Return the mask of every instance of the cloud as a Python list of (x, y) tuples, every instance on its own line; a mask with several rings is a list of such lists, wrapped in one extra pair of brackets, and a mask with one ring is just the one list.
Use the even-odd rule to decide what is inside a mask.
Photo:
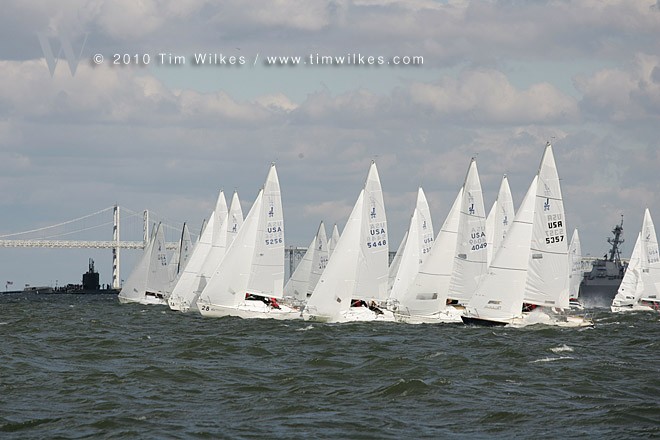
[(310, 95), (292, 115), (297, 123), (308, 123), (331, 119), (351, 126), (365, 121), (388, 120), (390, 124), (405, 125), (411, 120), (423, 119), (455, 123), (515, 124), (522, 125), (533, 123), (544, 124), (559, 124), (574, 121), (579, 117), (578, 105), (575, 99), (563, 93), (548, 83), (536, 83), (524, 90), (517, 89), (502, 72), (491, 69), (465, 69), (456, 78), (446, 75), (435, 82), (414, 82), (399, 88), (387, 95), (378, 94), (362, 89), (356, 90), (333, 96), (327, 92), (318, 92)]
[(59, 65), (52, 80), (45, 63), (45, 59), (21, 62), (13, 61), (0, 61), (0, 114), (43, 121), (66, 120), (81, 124), (93, 122), (107, 124), (122, 123), (162, 124), (167, 122), (195, 126), (213, 126), (225, 124), (248, 124), (261, 123), (276, 114), (260, 103), (239, 102), (230, 97), (226, 92), (200, 93), (195, 91), (169, 89), (152, 76), (136, 67), (120, 67), (79, 65), (74, 77), (65, 66)]
[(560, 123), (575, 119), (578, 115), (577, 104), (574, 99), (564, 94), (548, 83), (535, 84), (525, 90), (517, 90), (501, 71), (479, 69), (463, 71), (456, 79), (446, 76), (435, 84), (415, 83), (410, 87), (409, 95), (413, 105), (418, 104), (440, 116), (454, 120), (469, 120), (474, 122), (526, 124), (531, 123), (539, 123), (543, 124)]
[(84, 34), (89, 34), (87, 49), (110, 53), (114, 51), (208, 51), (238, 47), (260, 53), (297, 52), (303, 54), (316, 50), (335, 53), (357, 50), (388, 56), (400, 54), (424, 55), (428, 66), (445, 66), (466, 64), (489, 65), (523, 57), (541, 60), (573, 60), (576, 56), (593, 57), (601, 54), (618, 60), (629, 55), (630, 45), (636, 45), (636, 51), (652, 53), (657, 49), (657, 30), (660, 25), (660, 11), (651, 0), (628, 1), (568, 0), (554, 2), (468, 1), (437, 2), (426, 0), (405, 1), (385, 0), (281, 0), (269, 2), (259, 0), (212, 2), (205, 0), (143, 0), (138, 2), (126, 0), (67, 0), (48, 4), (35, 0), (17, 1), (3, 5), (3, 14), (0, 18), (0, 38), (14, 43), (0, 48), (0, 57), (15, 59), (34, 59), (41, 55), (35, 33), (42, 32), (54, 38), (67, 35), (80, 45)]
[(624, 69), (603, 69), (590, 76), (580, 76), (575, 79), (576, 88), (584, 95), (580, 104), (584, 112), (597, 119), (604, 117), (615, 122), (647, 120), (656, 120), (660, 118), (660, 56), (639, 53), (635, 55), (633, 64)]

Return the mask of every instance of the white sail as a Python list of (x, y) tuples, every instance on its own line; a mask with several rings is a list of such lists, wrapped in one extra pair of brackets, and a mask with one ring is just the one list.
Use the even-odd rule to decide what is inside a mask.
[(362, 237), (364, 210), (364, 189), (360, 193), (333, 253), (320, 279), (308, 301), (303, 312), (303, 318), (307, 320), (340, 321), (341, 312), (346, 312), (350, 307), (351, 299), (357, 297), (358, 293), (356, 290), (358, 273), (363, 268), (365, 259), (361, 249), (363, 242)]
[(202, 265), (197, 274), (197, 277), (194, 283), (195, 288), (191, 298), (187, 298), (189, 305), (194, 306), (199, 295), (204, 289), (209, 279), (216, 269), (224, 257), (227, 248), (228, 234), (228, 209), (225, 198), (224, 191), (220, 189), (214, 212), (214, 220), (211, 246)]
[(416, 274), (419, 270), (419, 266), (420, 250), (418, 245), (420, 234), (418, 223), (419, 214), (416, 208), (411, 218), (406, 241), (406, 245), (402, 251), (401, 258), (397, 272), (392, 287), (389, 299), (399, 301), (407, 291), (409, 286), (415, 278)]
[(177, 311), (187, 311), (190, 306), (196, 286), (197, 275), (201, 268), (211, 247), (215, 218), (215, 214), (213, 211), (202, 232), (199, 239), (194, 247), (189, 260), (175, 285), (173, 290), (168, 299), (168, 304), (171, 309)]
[(308, 297), (313, 291), (328, 261), (327, 250), (327, 241), (324, 224), (321, 222), (317, 231), (302, 259), (287, 282), (284, 288), (284, 296), (294, 298), (300, 301), (306, 301)]
[(328, 242), (325, 227), (323, 221), (321, 221), (316, 237), (316, 247), (312, 262), (312, 268), (308, 284), (307, 294), (305, 299), (310, 296), (314, 289), (327, 265), (329, 259), (328, 252)]
[(315, 235), (308, 247), (304, 255), (291, 276), (284, 286), (284, 296), (287, 297), (302, 301), (306, 300), (309, 285), (309, 281), (313, 265), (313, 258), (316, 247), (317, 236)]
[(234, 241), (198, 299), (197, 304), (202, 315), (217, 316), (234, 315), (248, 317), (241, 314), (238, 306), (245, 303), (246, 295), (257, 295), (264, 298), (281, 298), (283, 294), (284, 256), (284, 229), (280, 189), (275, 165), (272, 165), (263, 188), (259, 193)]
[(454, 255), (456, 247), (460, 210), (463, 192), (461, 187), (454, 201), (445, 221), (435, 239), (428, 255), (421, 265), (418, 272), (405, 295), (399, 301), (398, 312), (419, 316), (429, 316), (446, 309), (447, 294), (451, 277), (454, 261)]
[(179, 266), (177, 271), (180, 275), (188, 263), (191, 257), (194, 247), (189, 229), (186, 223), (184, 223), (179, 254)]
[(168, 277), (172, 286), (172, 290), (175, 284), (178, 277), (179, 262), (181, 247), (181, 241), (179, 246), (173, 253), (169, 259), (168, 268)]
[(612, 303), (612, 311), (645, 310), (657, 308), (660, 303), (660, 258), (656, 233), (650, 211), (646, 208), (641, 231), (639, 235), (631, 258), (618, 291)]
[(431, 251), (434, 239), (434, 235), (429, 206), (422, 188), (419, 187), (416, 207), (412, 215), (405, 246), (403, 250), (400, 265), (389, 297), (400, 302), (403, 297), (406, 296), (408, 291), (415, 279), (421, 266), (427, 258)]
[(564, 309), (568, 309), (568, 250), (564, 209), (558, 173), (553, 154), (552, 146), (548, 143), (545, 149), (538, 172), (538, 181), (535, 207), (534, 230), (532, 236), (527, 283), (524, 301), (527, 303)]
[(401, 241), (393, 259), (389, 267), (388, 274), (388, 290), (391, 296), (391, 291), (393, 286), (400, 266), (404, 248), (405, 248), (409, 232), (410, 231), (406, 231)]
[(569, 286), (568, 292), (569, 296), (569, 300), (578, 298), (580, 285), (583, 277), (582, 264), (581, 245), (577, 227), (573, 233), (569, 247)]
[(169, 293), (169, 274), (167, 264), (166, 249), (164, 236), (163, 225), (159, 223), (155, 233), (147, 245), (141, 258), (119, 293), (119, 301), (123, 303), (130, 302), (135, 302), (143, 304), (165, 304), (166, 298)]
[(340, 235), (338, 229), (336, 222), (333, 227), (333, 230), (330, 238), (328, 241), (328, 256), (329, 258), (332, 254), (336, 245), (339, 240)]
[(190, 233), (186, 223), (184, 223), (180, 240), (179, 245), (168, 265), (168, 269), (171, 287), (169, 290), (172, 291), (179, 277), (183, 271), (192, 254), (193, 246)]
[(475, 159), (472, 158), (463, 188), (457, 239), (452, 276), (450, 282), (448, 297), (463, 303), (467, 302), (474, 292), (479, 281), (487, 269), (487, 246), (485, 228), (485, 214), (482, 191)]
[(632, 307), (638, 301), (641, 294), (641, 289), (638, 290), (638, 284), (640, 283), (642, 245), (642, 233), (640, 232), (635, 243), (630, 259), (623, 278), (616, 295), (613, 300), (612, 304), (613, 312), (618, 307)]
[(642, 229), (642, 266), (641, 277), (645, 287), (640, 296), (641, 301), (647, 300), (656, 302), (660, 301), (660, 256), (657, 238), (654, 224), (648, 209), (646, 209)]
[(487, 248), (487, 261), (489, 265), (494, 255), (505, 237), (510, 224), (515, 216), (515, 212), (513, 200), (507, 176), (505, 174), (502, 179), (497, 198), (494, 203), (486, 219)]
[(525, 290), (530, 249), (529, 244), (532, 236), (535, 210), (535, 201), (538, 183), (538, 175), (533, 180), (524, 198), (505, 239), (501, 244), (499, 251), (495, 255), (486, 275), (482, 278), (474, 294), (466, 306), (465, 316), (469, 318), (504, 323), (510, 323), (513, 319), (522, 317), (522, 304)]
[(235, 238), (243, 222), (243, 213), (237, 191), (234, 191), (231, 202), (229, 210), (227, 230), (227, 247), (229, 247)]
[(362, 239), (364, 244), (363, 249), (367, 273), (361, 274), (357, 281), (357, 290), (360, 294), (359, 298), (383, 303), (387, 298), (387, 294), (389, 257), (387, 223), (382, 190), (379, 176), (375, 162), (372, 162), (364, 188), (364, 207), (367, 221), (363, 223)]

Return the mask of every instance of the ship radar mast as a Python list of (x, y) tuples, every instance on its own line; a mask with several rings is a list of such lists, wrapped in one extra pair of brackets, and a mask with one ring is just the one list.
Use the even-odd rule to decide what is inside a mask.
[(614, 238), (607, 238), (608, 243), (612, 245), (612, 247), (610, 250), (608, 261), (615, 261), (619, 262), (621, 258), (620, 255), (619, 245), (626, 241), (622, 238), (623, 232), (623, 213), (621, 216), (621, 223), (615, 227), (612, 231)]

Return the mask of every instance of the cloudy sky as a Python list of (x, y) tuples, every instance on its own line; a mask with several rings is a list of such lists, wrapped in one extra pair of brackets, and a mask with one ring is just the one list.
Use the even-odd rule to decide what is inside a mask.
[[(442, 1), (438, 0), (226, 0), (67, 0), (57, 1), (17, 0), (3, 3), (0, 31), (0, 235), (33, 229), (92, 213), (117, 203), (136, 212), (149, 209), (173, 221), (188, 221), (196, 229), (212, 209), (218, 189), (238, 190), (246, 213), (273, 160), (277, 163), (283, 194), (287, 245), (307, 245), (321, 220), (343, 227), (373, 158), (377, 161), (383, 186), (393, 250), (403, 235), (420, 185), (426, 190), (436, 228), (441, 225), (462, 182), (471, 157), (476, 156), (488, 210), (494, 199), (502, 174), (507, 173), (517, 205), (536, 171), (546, 141), (552, 140), (562, 181), (568, 224), (580, 229), (584, 254), (601, 255), (607, 251), (606, 236), (624, 213), (627, 240), (623, 255), (629, 255), (646, 206), (660, 220), (660, 2), (653, 0)], [(0, 249), (0, 281), (13, 280), (15, 285), (78, 281), (90, 257), (95, 258), (104, 283), (110, 281), (110, 251)], [(268, 57), (299, 56), (305, 60), (317, 56), (382, 56), (382, 65), (267, 65)], [(193, 65), (194, 56), (202, 52), (244, 60), (244, 64)], [(60, 58), (51, 76), (43, 41)], [(422, 65), (394, 65), (394, 58), (423, 57)], [(88, 231), (95, 239), (111, 239), (111, 226)], [(71, 42), (73, 74), (62, 46), (63, 39)], [(126, 251), (122, 279), (128, 275), (134, 252)], [(115, 54), (130, 56), (130, 65), (114, 65)], [(169, 55), (185, 57), (185, 64), (169, 64)]]

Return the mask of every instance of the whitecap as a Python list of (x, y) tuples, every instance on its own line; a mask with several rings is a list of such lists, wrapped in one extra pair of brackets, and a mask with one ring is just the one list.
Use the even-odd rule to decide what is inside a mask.
[(300, 328), (295, 331), (305, 331), (310, 330), (314, 328), (311, 324), (306, 327)]
[(550, 350), (555, 353), (566, 352), (572, 352), (574, 351), (572, 347), (566, 345), (566, 344), (560, 345), (562, 346), (551, 348)]
[(440, 356), (445, 355), (445, 352), (440, 351), (431, 354), (425, 357), (425, 358), (430, 359)]
[(573, 357), (567, 356), (562, 356), (554, 358), (550, 358), (548, 357), (539, 359), (532, 361), (528, 362), (530, 363), (547, 362), (551, 362), (560, 360), (573, 359)]

